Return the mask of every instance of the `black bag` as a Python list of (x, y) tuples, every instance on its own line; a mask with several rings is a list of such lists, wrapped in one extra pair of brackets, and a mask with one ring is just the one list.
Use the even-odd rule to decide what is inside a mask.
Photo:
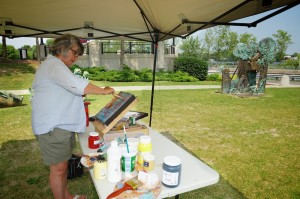
[(69, 179), (73, 179), (77, 177), (79, 177), (83, 175), (83, 166), (80, 161), (81, 159), (82, 158), (73, 154), (72, 153), (72, 157), (69, 159), (68, 164), (68, 173), (67, 178)]

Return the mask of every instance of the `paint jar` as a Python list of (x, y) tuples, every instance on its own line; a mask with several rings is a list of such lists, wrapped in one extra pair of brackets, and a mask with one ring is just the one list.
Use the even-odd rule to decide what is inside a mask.
[(181, 159), (176, 156), (167, 156), (164, 158), (163, 167), (162, 180), (162, 184), (167, 187), (172, 188), (176, 187), (180, 184), (181, 172)]
[(88, 145), (90, 149), (98, 149), (100, 146), (100, 137), (98, 132), (90, 132), (88, 140)]
[(129, 117), (129, 126), (134, 126), (136, 123), (135, 117), (131, 117), (133, 116)]
[(140, 139), (138, 147), (139, 152), (150, 152), (152, 151), (152, 147), (151, 138), (150, 136), (140, 136)]
[(137, 156), (137, 163), (142, 166), (143, 166), (143, 162), (145, 154), (146, 155), (151, 154), (151, 152), (139, 152)]
[(143, 165), (143, 155), (148, 154), (152, 152), (152, 148), (151, 137), (149, 136), (140, 136), (140, 139), (138, 147), (138, 164)]
[(143, 156), (143, 169), (146, 171), (151, 171), (155, 168), (154, 167), (155, 162), (154, 164), (155, 156), (152, 154), (146, 154), (144, 155)]
[(105, 156), (101, 156), (101, 158), (99, 158), (99, 159), (95, 161), (93, 170), (94, 174), (94, 178), (97, 180), (105, 179), (107, 175), (107, 162), (104, 157)]
[(129, 153), (127, 150), (127, 148), (123, 148), (122, 151), (121, 165), (122, 171), (126, 173), (130, 173), (134, 171), (135, 166), (136, 158), (137, 151), (132, 148), (131, 148)]

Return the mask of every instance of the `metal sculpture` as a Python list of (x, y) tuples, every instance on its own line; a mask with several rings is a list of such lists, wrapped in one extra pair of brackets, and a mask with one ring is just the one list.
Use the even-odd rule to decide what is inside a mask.
[(19, 96), (9, 92), (2, 90), (0, 90), (0, 108), (5, 107), (11, 107), (18, 106), (22, 105), (23, 97), (24, 96)]
[[(232, 81), (229, 93), (250, 93), (255, 94), (264, 93), (265, 89), (266, 80), (267, 76), (268, 64), (273, 62), (275, 59), (276, 48), (276, 44), (274, 40), (270, 38), (263, 38), (258, 44), (254, 42), (250, 42), (248, 45), (243, 43), (239, 43), (234, 50), (233, 54), (240, 59), (238, 63), (238, 68), (237, 79)], [(257, 84), (256, 82), (256, 76), (259, 71), (259, 79)]]

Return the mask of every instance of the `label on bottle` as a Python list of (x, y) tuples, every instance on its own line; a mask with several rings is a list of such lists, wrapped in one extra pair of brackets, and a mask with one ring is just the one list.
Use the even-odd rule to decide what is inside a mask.
[(113, 160), (108, 159), (107, 177), (109, 182), (117, 182), (121, 180), (121, 175), (122, 175), (121, 171), (121, 167), (120, 162), (122, 161), (115, 159), (111, 159)]
[(101, 179), (105, 179), (107, 174), (107, 163), (105, 162), (100, 162), (100, 163), (96, 161), (94, 164), (94, 175), (95, 179), (99, 180)]
[(100, 140), (95, 140), (94, 143), (94, 145), (100, 144)]
[(163, 169), (162, 178), (162, 182), (167, 185), (171, 186), (175, 186), (178, 185), (179, 173), (180, 172), (176, 172), (174, 173), (168, 172), (164, 170)]

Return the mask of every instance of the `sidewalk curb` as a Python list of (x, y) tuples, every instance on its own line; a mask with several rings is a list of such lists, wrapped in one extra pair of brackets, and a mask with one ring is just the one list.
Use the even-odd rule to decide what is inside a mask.
[[(155, 90), (188, 90), (195, 89), (193, 90), (200, 89), (221, 89), (221, 86), (219, 85), (191, 85), (171, 86), (161, 86), (157, 85), (156, 87), (155, 85)], [(117, 87), (112, 87), (117, 91), (134, 91), (151, 90), (152, 88), (152, 86), (119, 86)], [(267, 83), (266, 88), (296, 88), (300, 87), (300, 85), (294, 85), (282, 86), (279, 84), (268, 84)], [(28, 95), (30, 94), (29, 90), (5, 90), (5, 91), (12, 93), (16, 95)]]

